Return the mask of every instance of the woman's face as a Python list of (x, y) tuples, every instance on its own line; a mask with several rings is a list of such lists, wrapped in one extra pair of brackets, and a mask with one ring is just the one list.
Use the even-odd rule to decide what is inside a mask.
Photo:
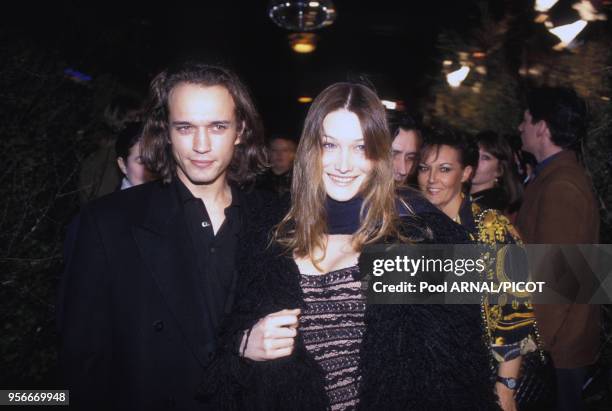
[(139, 141), (138, 143), (131, 147), (127, 159), (118, 158), (118, 164), (122, 172), (126, 177), (129, 182), (133, 185), (140, 185), (150, 180), (150, 174), (143, 163), (140, 155), (141, 145)]
[(492, 187), (495, 183), (496, 179), (501, 176), (499, 160), (489, 152), (485, 150), (481, 145), (479, 148), (479, 160), (477, 169), (472, 180), (472, 184), (476, 186), (490, 185)]
[(440, 145), (438, 151), (437, 147), (430, 147), (429, 151), (424, 158), (421, 158), (418, 169), (418, 182), (421, 190), (429, 201), (444, 212), (446, 212), (448, 206), (460, 200), (460, 195), (462, 187), (462, 183), (468, 180), (472, 171), (471, 165), (463, 168), (460, 162), (459, 150), (446, 145)]
[(360, 122), (356, 114), (344, 109), (340, 109), (330, 113), (324, 118), (323, 125), (324, 134), (322, 138), (322, 157), (323, 181), (327, 194), (336, 201), (347, 201), (355, 197), (372, 169), (372, 161), (366, 158), (364, 138)]

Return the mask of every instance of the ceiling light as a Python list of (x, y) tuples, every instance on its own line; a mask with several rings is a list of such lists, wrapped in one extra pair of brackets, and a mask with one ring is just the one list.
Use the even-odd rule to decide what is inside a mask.
[(544, 13), (554, 6), (558, 1), (559, 0), (536, 0), (535, 5), (534, 7), (536, 11)]
[(292, 49), (297, 53), (305, 54), (313, 52), (316, 48), (316, 42), (317, 38), (314, 33), (294, 33), (289, 35), (289, 39)]
[(306, 1), (304, 0), (293, 0), (289, 1), (285, 0), (272, 0), (268, 8), (268, 14), (275, 24), (282, 28), (292, 31), (310, 31), (331, 25), (335, 21), (336, 15), (335, 6), (331, 0)]
[(571, 43), (582, 30), (586, 27), (588, 23), (583, 20), (579, 20), (575, 22), (570, 24), (569, 24), (556, 27), (548, 30), (551, 33), (560, 39), (561, 43), (554, 47), (558, 49), (566, 47)]
[(460, 69), (453, 72), (447, 74), (447, 80), (448, 84), (452, 87), (459, 87), (463, 81), (464, 81), (468, 74), (470, 70), (468, 66), (462, 66)]
[(393, 101), (385, 100), (381, 100), (381, 102), (385, 107), (386, 109), (391, 110), (396, 110), (397, 106), (397, 103)]

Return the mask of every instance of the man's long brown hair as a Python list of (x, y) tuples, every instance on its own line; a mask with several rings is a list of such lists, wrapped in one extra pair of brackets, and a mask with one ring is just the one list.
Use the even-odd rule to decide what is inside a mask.
[(257, 175), (264, 170), (267, 163), (263, 138), (263, 127), (258, 113), (248, 90), (235, 73), (225, 68), (194, 62), (185, 62), (163, 71), (154, 78), (150, 87), (150, 97), (147, 109), (147, 117), (144, 128), (142, 147), (142, 158), (147, 167), (160, 175), (164, 182), (171, 181), (176, 171), (176, 164), (171, 148), (168, 120), (169, 112), (168, 102), (171, 91), (181, 83), (193, 84), (205, 87), (222, 86), (228, 90), (234, 101), (237, 124), (242, 124), (243, 128), (239, 130), (240, 142), (235, 149), (232, 160), (228, 168), (228, 180), (240, 185), (246, 185), (254, 181)]
[(395, 205), (394, 184), (391, 157), (391, 149), (389, 133), (384, 107), (375, 92), (363, 85), (348, 83), (337, 83), (324, 90), (314, 101), (309, 109), (295, 159), (291, 191), (292, 199), (291, 209), (277, 227), (274, 238), (289, 251), (299, 258), (308, 257), (315, 265), (325, 257), (315, 259), (315, 250), (326, 250), (327, 222), (325, 208), (326, 192), (322, 177), (322, 153), (323, 121), (328, 114), (338, 110), (345, 109), (357, 115), (363, 132), (366, 156), (373, 164), (372, 169), (362, 185), (360, 193), (364, 200), (361, 212), (361, 223), (359, 229), (353, 235), (352, 246), (360, 252), (364, 245), (378, 241), (390, 236), (399, 236), (396, 228), (398, 217)]

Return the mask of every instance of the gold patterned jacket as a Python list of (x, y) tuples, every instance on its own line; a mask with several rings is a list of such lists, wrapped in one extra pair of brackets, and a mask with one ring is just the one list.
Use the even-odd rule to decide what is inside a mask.
[[(514, 293), (507, 293), (500, 296), (496, 304), (490, 303), (490, 295), (483, 296), (482, 310), (494, 358), (499, 362), (507, 361), (537, 349), (536, 338), (535, 318), (528, 294)], [(490, 251), (488, 268), (485, 274), (486, 281), (501, 282), (505, 281), (503, 270), (498, 270), (496, 261), (497, 252), (506, 244), (522, 244), (518, 232), (506, 217), (497, 210), (493, 209), (483, 209), (466, 196), (462, 204), (459, 215), (460, 222), (471, 234), (476, 242), (487, 246)]]

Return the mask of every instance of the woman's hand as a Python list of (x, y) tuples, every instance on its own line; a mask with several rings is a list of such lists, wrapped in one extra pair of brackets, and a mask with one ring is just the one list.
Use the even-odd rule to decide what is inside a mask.
[(263, 317), (254, 325), (249, 333), (245, 332), (241, 343), (240, 350), (244, 357), (254, 361), (264, 361), (276, 359), (288, 356), (293, 352), (298, 324), (298, 317), (301, 312), (300, 309), (286, 309)]
[(495, 385), (495, 389), (498, 396), (500, 405), (503, 411), (517, 411), (517, 407), (516, 402), (514, 397), (515, 391), (511, 390), (501, 383), (497, 382)]
[[(500, 405), (503, 411), (517, 411), (516, 399), (514, 398), (515, 390), (510, 389), (500, 382), (496, 382), (495, 386), (495, 390), (498, 396)], [(507, 377), (518, 378), (519, 373), (522, 360), (522, 356), (519, 356), (511, 360), (502, 362), (499, 364), (498, 375), (502, 377)]]

